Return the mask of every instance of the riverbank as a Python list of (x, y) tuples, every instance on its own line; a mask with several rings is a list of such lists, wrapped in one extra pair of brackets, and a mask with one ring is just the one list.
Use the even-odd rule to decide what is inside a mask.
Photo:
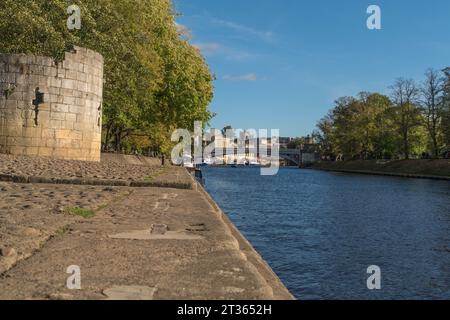
[(410, 178), (432, 179), (439, 180), (450, 180), (450, 160), (441, 159), (437, 160), (401, 160), (385, 162), (384, 161), (368, 160), (349, 161), (339, 162), (319, 162), (310, 167), (312, 169), (348, 173), (375, 175), (394, 176)]
[[(99, 164), (76, 162), (60, 162), (56, 160), (40, 158), (5, 158), (0, 173), (4, 175), (11, 175), (42, 178), (43, 184), (37, 180), (0, 182), (0, 236), (0, 299), (172, 299), (293, 299), (291, 295), (271, 269), (185, 169), (177, 167), (165, 167), (137, 158), (120, 159), (115, 166), (116, 156)], [(68, 266), (79, 266), (81, 270), (81, 290), (69, 290), (66, 285)], [(112, 181), (130, 181), (135, 183), (123, 186), (111, 185), (82, 185), (72, 182), (77, 179)], [(59, 184), (48, 183), (50, 178), (63, 183)], [(149, 185), (156, 182), (162, 186)]]

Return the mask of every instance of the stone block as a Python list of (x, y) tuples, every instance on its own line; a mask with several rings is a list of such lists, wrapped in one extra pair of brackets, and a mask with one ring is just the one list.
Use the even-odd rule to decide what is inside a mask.
[(63, 98), (64, 104), (70, 105), (74, 105), (75, 103), (75, 97), (71, 96), (64, 96), (64, 100)]
[[(40, 110), (38, 116), (39, 122), (41, 122), (45, 120), (49, 120), (50, 118), (50, 108), (48, 104), (44, 104), (46, 105), (40, 105), (44, 108), (40, 108)], [(34, 117), (34, 114), (33, 115)]]
[(66, 79), (70, 79), (75, 80), (77, 79), (77, 71), (71, 70), (66, 70)]
[(73, 113), (65, 113), (65, 120), (69, 122), (76, 122), (77, 117), (76, 117), (77, 115)]
[(70, 148), (75, 149), (81, 149), (82, 141), (77, 139), (72, 139), (70, 144)]
[(49, 127), (52, 129), (60, 129), (62, 128), (62, 124), (61, 120), (50, 120)]
[(73, 62), (70, 58), (71, 53), (67, 54), (66, 52), (66, 57), (62, 64), (63, 68), (67, 70), (72, 70), (73, 68)]
[(60, 94), (60, 90), (59, 86), (61, 85), (61, 80), (56, 78), (50, 78), (50, 86), (48, 92), (51, 94), (58, 95)]
[(47, 94), (46, 99), (45, 99), (47, 103), (58, 103), (58, 95), (54, 94), (49, 94), (51, 93)]
[(65, 120), (63, 121), (62, 122), (62, 128), (72, 130), (74, 130), (74, 126), (75, 122)]
[(9, 149), (9, 153), (17, 155), (24, 155), (25, 153), (25, 147), (19, 146), (12, 146), (7, 149)]
[(63, 96), (72, 96), (74, 95), (74, 91), (73, 89), (61, 88), (60, 90), (60, 94)]
[(56, 139), (69, 139), (69, 140), (73, 139), (77, 139), (81, 140), (82, 138), (82, 133), (78, 131), (66, 129), (60, 129), (55, 131), (55, 135)]
[(67, 158), (68, 156), (68, 150), (64, 148), (55, 148), (53, 151), (53, 155), (54, 157), (63, 158)]
[(69, 111), (69, 106), (65, 104), (52, 104), (51, 106), (51, 110), (52, 112), (56, 112), (65, 113)]
[(25, 62), (29, 65), (37, 63), (36, 62), (36, 57), (34, 55), (30, 55), (28, 56), (27, 57), (27, 62)]
[(38, 147), (25, 147), (24, 152), (25, 155), (34, 156), (34, 155), (38, 155)]
[(60, 78), (65, 78), (66, 70), (60, 66), (59, 66), (57, 70), (57, 77)]
[(15, 82), (16, 84), (20, 84), (24, 85), (27, 84), (27, 80), (28, 80), (27, 76), (22, 74), (16, 74), (16, 78)]
[(50, 79), (52, 78), (45, 76), (39, 76), (38, 84), (42, 87), (42, 86), (46, 86), (46, 87), (50, 86)]
[[(85, 73), (82, 70), (81, 72), (77, 72), (77, 80), (80, 81), (86, 82), (87, 81), (87, 77)], [(82, 65), (81, 65), (82, 67), (84, 66)]]
[(42, 129), (41, 136), (44, 141), (47, 139), (51, 139), (54, 140), (55, 138), (55, 130), (53, 129)]
[(76, 89), (76, 82), (74, 80), (68, 79), (63, 79), (62, 82), (62, 88), (67, 89), (72, 89), (70, 90)]
[(55, 64), (55, 63), (54, 59), (53, 59), (49, 57), (42, 57), (42, 64), (45, 66), (49, 67), (53, 67)]
[(15, 82), (15, 73), (4, 73), (0, 74), (0, 82), (5, 83), (9, 83), (14, 84)]
[(6, 103), (5, 105), (7, 109), (16, 109), (18, 105), (17, 100), (9, 99), (7, 101), (6, 99)]
[(67, 154), (69, 158), (78, 159), (83, 158), (84, 156), (83, 152), (80, 150), (74, 149), (76, 150), (72, 149), (69, 149)]
[(79, 123), (84, 123), (85, 121), (85, 115), (81, 114), (77, 114), (77, 118), (76, 122)]
[(40, 64), (31, 64), (33, 65), (29, 65), (29, 69), (28, 69), (31, 74), (38, 75), (44, 75), (44, 67)]
[(57, 145), (57, 140), (53, 138), (49, 138), (51, 139), (45, 139), (45, 146), (51, 148), (55, 148)]
[(57, 139), (56, 142), (56, 148), (70, 148), (71, 144), (71, 139), (66, 138), (64, 139)]
[(50, 119), (53, 120), (65, 120), (65, 113), (57, 112), (52, 112), (50, 115)]
[(46, 76), (51, 77), (56, 77), (57, 75), (57, 69), (53, 67), (44, 67), (44, 73), (42, 73)]
[(12, 73), (19, 73), (21, 69), (19, 64), (8, 64), (7, 66), (7, 70), (5, 71)]
[(72, 96), (72, 97), (76, 98), (80, 98), (82, 96), (82, 92), (81, 92), (78, 90), (71, 90), (73, 91)]
[(77, 88), (79, 91), (86, 92), (88, 87), (87, 83), (82, 81), (77, 81)]
[(39, 147), (38, 154), (40, 156), (49, 157), (53, 156), (53, 150), (55, 149), (48, 147)]
[(79, 131), (83, 132), (89, 129), (87, 127), (84, 123), (79, 123), (75, 122), (74, 124), (73, 122), (73, 129)]
[(9, 146), (25, 146), (24, 141), (25, 138), (19, 137), (8, 137), (4, 137), (1, 141), (5, 141), (3, 140), (6, 138), (6, 144)]
[(70, 105), (69, 108), (69, 112), (72, 113), (79, 114), (83, 114), (85, 110), (85, 107), (82, 107), (78, 105)]

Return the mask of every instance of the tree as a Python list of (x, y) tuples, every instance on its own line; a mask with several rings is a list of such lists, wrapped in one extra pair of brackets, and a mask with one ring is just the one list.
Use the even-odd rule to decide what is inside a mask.
[(336, 100), (334, 108), (327, 116), (320, 120), (317, 126), (319, 130), (315, 135), (320, 143), (322, 151), (326, 156), (350, 159), (356, 158), (363, 159), (367, 159), (377, 157), (383, 157), (384, 153), (388, 151), (385, 142), (388, 134), (391, 134), (386, 114), (391, 105), (389, 98), (383, 95), (376, 93), (362, 92), (356, 97), (343, 97)]
[(416, 103), (418, 99), (419, 90), (414, 80), (409, 79), (399, 78), (391, 88), (391, 98), (394, 105), (390, 113), (392, 117), (401, 139), (402, 152), (405, 159), (409, 159), (411, 152), (411, 137), (415, 128), (420, 125), (420, 110), (417, 108)]
[(432, 155), (438, 159), (441, 148), (441, 127), (443, 112), (443, 104), (442, 95), (444, 87), (444, 82), (438, 71), (432, 69), (428, 69), (425, 74), (426, 78), (421, 87), (421, 110), (426, 128), (431, 142)]
[(335, 106), (332, 113), (334, 132), (333, 137), (335, 148), (338, 158), (352, 159), (362, 153), (361, 129), (358, 123), (359, 107), (357, 98), (351, 97), (341, 97), (335, 101)]
[(331, 111), (317, 123), (317, 128), (318, 130), (313, 133), (318, 142), (320, 147), (320, 150), (323, 156), (331, 158), (334, 158), (337, 154), (334, 136), (334, 116)]
[(300, 149), (305, 143), (305, 138), (295, 138), (287, 144), (287, 149)]
[(444, 137), (444, 142), (446, 146), (447, 150), (450, 150), (450, 68), (446, 68), (443, 70), (444, 76), (443, 83), (444, 87), (443, 89), (442, 110), (441, 108), (442, 116), (442, 129)]
[(388, 111), (393, 106), (388, 96), (377, 93), (371, 93), (365, 97), (362, 96), (364, 114), (363, 121), (365, 148), (366, 155), (372, 157), (384, 159), (387, 158), (391, 158), (396, 151), (393, 142), (392, 135), (392, 122), (387, 115)]
[[(1, 0), (0, 5), (0, 53), (23, 53), (50, 56), (59, 61), (63, 59), (65, 50), (74, 44), (96, 50), (105, 57), (105, 76), (103, 114), (103, 148), (111, 147), (117, 151), (134, 143), (136, 139), (128, 138), (134, 135), (146, 135), (158, 142), (158, 149), (167, 149), (170, 139), (170, 130), (177, 128), (192, 128), (194, 120), (208, 122), (213, 115), (208, 110), (208, 106), (213, 96), (213, 83), (214, 78), (199, 51), (191, 45), (185, 37), (180, 34), (175, 21), (175, 14), (170, 0), (74, 0), (69, 4), (76, 4), (81, 8), (82, 25), (81, 30), (68, 30), (66, 25), (68, 4), (66, 0)], [(145, 139), (138, 139), (140, 145)]]

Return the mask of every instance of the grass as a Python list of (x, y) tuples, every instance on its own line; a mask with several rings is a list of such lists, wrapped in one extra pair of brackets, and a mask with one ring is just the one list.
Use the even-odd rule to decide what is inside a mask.
[(56, 231), (56, 235), (63, 235), (67, 233), (70, 229), (69, 225), (67, 225), (62, 227)]
[(144, 177), (144, 181), (148, 181), (147, 182), (155, 180), (158, 176), (162, 175), (167, 169), (167, 167), (161, 167), (163, 168), (159, 169), (155, 172), (151, 174)]
[(439, 160), (400, 160), (384, 162), (380, 162), (373, 160), (359, 160), (340, 162), (324, 162), (313, 165), (313, 168), (319, 168), (335, 170), (361, 170), (379, 172), (426, 175), (445, 176), (450, 176), (450, 160), (446, 159), (441, 159)]
[(94, 211), (90, 209), (86, 209), (78, 207), (70, 207), (65, 209), (65, 213), (82, 217), (87, 219), (92, 217), (95, 216), (95, 211)]

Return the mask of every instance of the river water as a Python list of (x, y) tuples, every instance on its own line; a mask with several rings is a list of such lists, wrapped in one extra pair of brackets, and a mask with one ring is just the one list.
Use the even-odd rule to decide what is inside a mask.
[[(202, 170), (207, 190), (240, 230), (269, 264), (294, 296), (299, 299), (450, 299), (450, 182), (389, 177), (345, 174), (295, 169), (281, 169), (278, 175), (269, 177), (260, 176), (258, 168), (225, 168), (209, 167)], [(373, 264), (381, 268), (381, 290), (371, 290), (367, 289), (367, 268)]]

